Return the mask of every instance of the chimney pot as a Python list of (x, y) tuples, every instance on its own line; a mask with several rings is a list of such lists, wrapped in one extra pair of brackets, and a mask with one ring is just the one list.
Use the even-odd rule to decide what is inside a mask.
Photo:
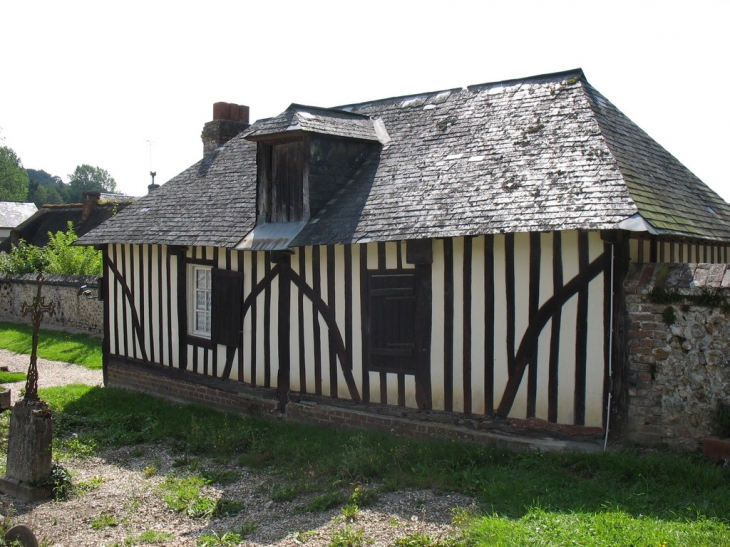
[(218, 102), (213, 104), (213, 120), (228, 120), (230, 115), (230, 105), (225, 102)]
[(238, 120), (243, 123), (248, 124), (249, 122), (249, 107), (244, 105), (238, 105)]

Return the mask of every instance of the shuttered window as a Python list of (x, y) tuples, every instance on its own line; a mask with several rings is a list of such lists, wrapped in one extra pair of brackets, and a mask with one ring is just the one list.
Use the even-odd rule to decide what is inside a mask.
[(397, 272), (373, 272), (369, 274), (369, 298), (368, 307), (369, 318), (368, 322), (369, 332), (369, 369), (374, 370), (382, 370), (398, 372), (415, 372), (416, 308), (415, 273), (408, 271)]
[(242, 324), (242, 288), (243, 276), (242, 272), (219, 269), (212, 269), (212, 327), (211, 338), (214, 343), (221, 344), (232, 347), (237, 347), (241, 338)]
[(190, 264), (188, 272), (188, 331), (190, 335), (206, 339), (210, 339), (212, 343), (235, 347), (239, 344), (241, 328), (242, 290), (242, 273), (238, 272), (214, 268), (208, 265)]

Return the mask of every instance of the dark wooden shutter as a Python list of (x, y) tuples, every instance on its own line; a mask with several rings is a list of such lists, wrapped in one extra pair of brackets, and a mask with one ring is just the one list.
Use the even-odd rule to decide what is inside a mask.
[(302, 219), (303, 213), (303, 145), (301, 140), (287, 143), (273, 145), (271, 156), (271, 172), (272, 184), (271, 207), (271, 221), (278, 222), (298, 221)]
[(241, 318), (242, 300), (242, 280), (243, 276), (241, 272), (212, 268), (211, 341), (218, 344), (222, 344), (231, 347), (238, 347), (241, 336), (242, 324)]
[(415, 295), (415, 273), (380, 274), (376, 273), (370, 275), (369, 286), (369, 341), (370, 367), (376, 369), (406, 372), (413, 372), (415, 368), (416, 300)]

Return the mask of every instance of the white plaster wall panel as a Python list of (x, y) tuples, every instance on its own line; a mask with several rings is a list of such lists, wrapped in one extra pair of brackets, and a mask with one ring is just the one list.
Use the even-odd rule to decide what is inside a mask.
[(600, 274), (589, 285), (587, 354), (586, 371), (586, 385), (585, 426), (603, 426), (603, 398), (604, 390), (605, 350), (604, 304), (604, 275)]
[(445, 267), (444, 260), (444, 245), (442, 240), (433, 240), (432, 288), (432, 322), (431, 345), (431, 374), (432, 408), (436, 410), (444, 410), (444, 326), (445, 322), (444, 313), (444, 271)]
[(414, 375), (405, 375), (405, 394), (406, 398), (405, 401), (406, 407), (413, 408), (418, 408), (415, 393), (416, 395), (416, 386), (415, 379)]
[[(337, 326), (343, 341), (346, 346), (346, 325), (349, 320), (346, 316), (345, 303), (345, 264), (344, 247), (341, 245), (337, 245), (330, 248), (334, 252), (335, 278), (335, 297), (334, 314)], [(350, 394), (342, 369), (343, 364), (337, 359), (337, 377), (338, 397), (345, 399), (351, 399)]]
[(484, 246), (485, 238), (482, 236), (472, 239), (472, 252), (471, 317), (472, 332), (471, 357), (472, 364), (471, 373), (471, 384), (472, 412), (476, 414), (485, 414), (485, 366), (484, 342), (487, 336), (493, 336), (492, 332), (486, 334), (484, 321), (485, 307), (485, 288), (484, 284), (485, 266)]
[[(169, 270), (170, 300), (169, 305), (170, 309), (167, 317), (172, 318), (171, 323), (172, 354), (168, 356), (168, 360), (166, 364), (172, 364), (178, 368), (180, 361), (179, 348), (179, 344), (175, 342), (186, 333), (179, 333), (179, 323), (176, 319), (179, 313), (176, 296), (179, 290), (185, 290), (185, 288), (179, 288), (177, 283), (179, 263), (177, 258), (171, 256)], [(171, 339), (168, 335), (168, 341)]]
[(464, 320), (464, 288), (463, 284), (464, 268), (464, 251), (465, 239), (460, 237), (453, 239), (453, 320), (451, 328), (451, 334), (453, 341), (453, 353), (452, 357), (453, 369), (453, 400), (453, 412), (464, 412), (464, 367), (463, 356), (464, 346), (463, 342)]
[[(575, 358), (578, 296), (574, 295), (562, 308), (560, 336), (560, 351), (558, 373), (558, 423), (573, 423), (574, 416), (575, 374)], [(565, 285), (579, 273), (578, 240), (578, 233), (574, 231), (562, 232), (563, 276), (563, 281)]]
[[(552, 329), (552, 320), (550, 320), (543, 329), (538, 340), (538, 370), (535, 412), (535, 416), (540, 419), (548, 420), (549, 393), (549, 374), (550, 352)], [(554, 232), (540, 234), (541, 253), (540, 258), (539, 303), (541, 307), (554, 293), (554, 270), (553, 266), (554, 258), (553, 246), (554, 238)]]
[[(322, 364), (321, 366), (322, 386), (322, 393), (329, 397), (331, 388), (330, 371), (330, 353), (328, 327), (321, 314), (317, 313), (317, 320), (319, 324), (320, 332)], [(327, 249), (324, 245), (319, 247), (320, 257), (319, 265), (320, 279), (320, 295), (323, 301), (327, 304), (328, 298), (327, 254)]]
[[(517, 233), (514, 237), (515, 306), (515, 343), (514, 352), (518, 349), (529, 323), (529, 288), (530, 274), (529, 270), (530, 250), (529, 233)], [(526, 369), (509, 416), (517, 418), (525, 418), (527, 414), (527, 405), (528, 391), (527, 386), (528, 370)]]
[(508, 361), (506, 344), (507, 336), (507, 312), (505, 269), (506, 265), (505, 258), (505, 239), (503, 235), (495, 235), (493, 248), (494, 262), (494, 387), (495, 407), (499, 406), (501, 398), (508, 381)]

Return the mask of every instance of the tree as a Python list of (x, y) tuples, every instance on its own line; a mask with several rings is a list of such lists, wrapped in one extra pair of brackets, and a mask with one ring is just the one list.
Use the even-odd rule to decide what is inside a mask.
[(27, 172), (23, 168), (20, 160), (14, 151), (6, 146), (0, 147), (0, 201), (7, 201), (24, 202), (27, 198), (29, 181)]
[(52, 175), (42, 170), (26, 169), (29, 179), (29, 188), (27, 201), (32, 202), (39, 208), (45, 204), (54, 204), (67, 203), (67, 195), (70, 187), (62, 181), (60, 177)]
[(83, 192), (88, 191), (96, 191), (113, 193), (116, 189), (116, 182), (105, 169), (84, 164), (76, 167), (73, 173), (69, 175), (69, 195), (72, 202), (81, 202)]

